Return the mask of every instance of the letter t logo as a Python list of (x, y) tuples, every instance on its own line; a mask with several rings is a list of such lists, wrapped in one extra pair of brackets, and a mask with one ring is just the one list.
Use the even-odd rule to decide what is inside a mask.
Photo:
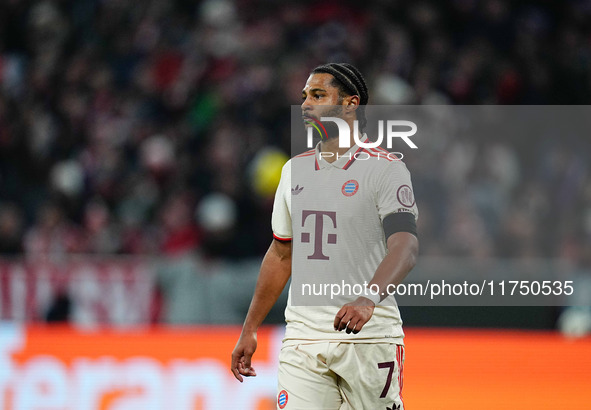
[[(313, 215), (315, 216), (314, 242), (314, 253), (308, 256), (307, 259), (329, 260), (329, 257), (323, 254), (322, 249), (323, 243), (323, 219), (325, 215), (331, 220), (334, 228), (337, 228), (336, 219), (336, 212), (330, 211), (322, 211), (302, 210), (302, 227), (303, 227), (308, 216)], [(327, 244), (336, 244), (337, 238), (337, 234), (327, 234)], [(310, 233), (306, 232), (302, 232), (301, 237), (301, 243), (310, 243)]]

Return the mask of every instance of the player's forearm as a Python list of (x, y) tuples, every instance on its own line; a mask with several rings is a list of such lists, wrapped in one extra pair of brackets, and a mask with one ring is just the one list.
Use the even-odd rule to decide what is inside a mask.
[(392, 235), (388, 238), (388, 253), (378, 267), (374, 276), (370, 282), (370, 286), (376, 284), (383, 299), (387, 294), (388, 290), (388, 286), (392, 284), (397, 285), (401, 283), (415, 266), (418, 255), (418, 239), (413, 235), (406, 232), (399, 232)]
[(243, 332), (255, 332), (261, 324), (279, 297), (287, 282), (291, 274), (291, 244), (281, 244), (274, 241), (264, 257), (257, 282), (253, 298), (246, 317), (243, 328)]

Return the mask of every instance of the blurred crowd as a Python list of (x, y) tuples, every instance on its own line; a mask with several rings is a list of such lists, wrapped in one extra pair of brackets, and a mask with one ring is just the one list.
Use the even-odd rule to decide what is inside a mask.
[[(198, 251), (212, 258), (238, 259), (263, 254), (271, 240), (270, 219), (274, 190), (257, 182), (266, 169), (290, 151), (289, 106), (300, 102), (301, 89), (312, 67), (330, 61), (355, 63), (367, 77), (371, 104), (591, 104), (591, 0), (576, 0), (539, 2), (498, 0), (289, 2), (276, 0), (12, 0), (0, 2), (0, 254), (63, 255), (71, 253), (156, 254), (175, 255)], [(408, 162), (421, 215), (419, 224), (422, 254), (482, 257), (563, 257), (591, 266), (591, 138), (565, 145), (557, 135), (549, 140), (495, 141), (452, 139), (438, 153), (442, 163), (421, 162), (421, 155)]]

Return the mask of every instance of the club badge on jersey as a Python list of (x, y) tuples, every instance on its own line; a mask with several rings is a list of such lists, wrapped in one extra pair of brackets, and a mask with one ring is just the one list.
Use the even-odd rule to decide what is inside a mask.
[(356, 194), (359, 188), (359, 182), (353, 179), (345, 182), (342, 187), (342, 192), (344, 196), (350, 197)]
[(280, 409), (284, 409), (286, 407), (288, 400), (288, 395), (286, 391), (285, 390), (281, 390), (278, 395), (278, 400), (277, 402)]

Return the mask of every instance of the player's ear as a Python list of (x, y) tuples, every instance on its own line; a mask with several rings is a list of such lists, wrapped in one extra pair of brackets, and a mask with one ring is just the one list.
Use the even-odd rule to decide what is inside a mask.
[(349, 112), (355, 111), (358, 107), (360, 102), (360, 100), (359, 96), (355, 95), (352, 96), (348, 96), (345, 100), (345, 109), (348, 113)]

